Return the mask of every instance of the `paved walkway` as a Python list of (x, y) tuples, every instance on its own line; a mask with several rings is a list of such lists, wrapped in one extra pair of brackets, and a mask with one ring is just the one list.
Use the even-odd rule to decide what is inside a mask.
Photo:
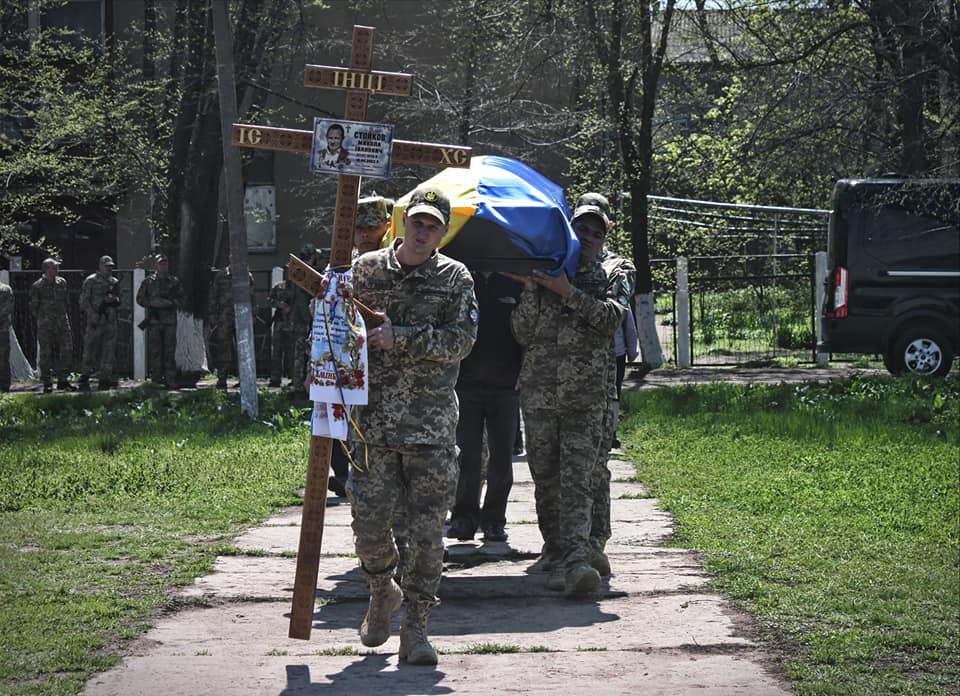
[(779, 695), (792, 693), (768, 657), (752, 640), (751, 621), (706, 587), (708, 579), (695, 553), (661, 545), (672, 533), (672, 519), (632, 481), (633, 467), (622, 461), (612, 462), (613, 535), (608, 548), (614, 572), (595, 599), (570, 601), (544, 588), (545, 576), (536, 563), (541, 544), (533, 499), (533, 487), (524, 457), (516, 457), (514, 467), (516, 479), (508, 509), (508, 543), (459, 542), (447, 539), (450, 558), (440, 589), (442, 604), (431, 613), (430, 637), (441, 653), (437, 668), (411, 666), (397, 662), (399, 612), (391, 639), (378, 649), (366, 649), (359, 643), (358, 628), (366, 609), (366, 585), (353, 553), (349, 505), (329, 497), (314, 625), (309, 642), (287, 638), (300, 513), (296, 507), (239, 537), (235, 544), (253, 555), (219, 557), (214, 571), (183, 592), (184, 609), (156, 621), (154, 628), (133, 644), (122, 665), (89, 680), (87, 696), (194, 696), (350, 694), (406, 695), (411, 694), (712, 694)]

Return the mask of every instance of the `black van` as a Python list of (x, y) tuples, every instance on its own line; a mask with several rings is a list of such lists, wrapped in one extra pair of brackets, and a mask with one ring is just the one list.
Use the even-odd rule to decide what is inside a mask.
[(828, 272), (822, 318), (823, 339), (817, 348), (833, 353), (880, 353), (890, 373), (909, 372), (920, 375), (942, 375), (948, 372), (960, 342), (960, 179), (885, 179), (839, 180), (835, 186), (828, 235)]

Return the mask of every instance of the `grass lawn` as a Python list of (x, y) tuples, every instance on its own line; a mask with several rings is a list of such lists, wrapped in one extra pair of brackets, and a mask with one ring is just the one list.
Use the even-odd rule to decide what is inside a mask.
[(0, 679), (0, 694), (75, 694), (91, 674), (115, 665), (125, 642), (145, 631), (147, 618), (172, 608), (172, 589), (210, 571), (217, 554), (231, 552), (223, 544), (244, 527), (254, 525), (279, 507), (297, 503), (296, 491), (304, 479), (309, 438), (300, 406), (277, 394), (260, 394), (260, 423), (239, 414), (238, 398), (213, 391), (183, 395), (175, 400), (161, 391), (141, 390), (116, 394), (36, 395), (0, 396)]
[(677, 519), (676, 545), (702, 550), (716, 587), (759, 618), (769, 647), (783, 656), (785, 669), (800, 694), (960, 694), (960, 380), (954, 372), (947, 380), (926, 382), (908, 378), (878, 377), (840, 380), (824, 384), (764, 386), (711, 385), (625, 394), (620, 435), (643, 483)]
[[(637, 466), (638, 476), (678, 519), (678, 545), (702, 549), (719, 588), (756, 615), (800, 694), (955, 694), (960, 680), (958, 518), (960, 514), (960, 382), (955, 375), (944, 381), (923, 382), (885, 377), (774, 387), (703, 386), (627, 394), (621, 436)], [(237, 396), (211, 390), (172, 397), (164, 392), (137, 390), (113, 394), (0, 396), (0, 694), (75, 694), (92, 674), (116, 664), (127, 642), (144, 631), (151, 616), (175, 609), (174, 589), (209, 571), (217, 555), (235, 552), (227, 545), (240, 529), (257, 524), (280, 507), (298, 503), (309, 443), (302, 403), (276, 393), (260, 395), (260, 422), (240, 416)]]

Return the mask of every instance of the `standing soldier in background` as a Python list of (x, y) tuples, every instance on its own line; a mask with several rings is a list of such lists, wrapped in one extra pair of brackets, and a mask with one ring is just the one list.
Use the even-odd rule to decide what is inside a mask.
[[(310, 305), (312, 298), (309, 293), (301, 288), (296, 287), (293, 292), (293, 303), (291, 315), (293, 354), (293, 373), (291, 379), (293, 385), (303, 385), (307, 374), (307, 365), (310, 348), (310, 336), (312, 325), (312, 317), (310, 309)], [(321, 260), (315, 246), (311, 243), (307, 243), (301, 248), (299, 258), (317, 270), (322, 272), (323, 268), (317, 268)]]
[(58, 372), (57, 389), (68, 391), (76, 390), (68, 381), (73, 355), (73, 338), (68, 313), (68, 289), (66, 280), (58, 275), (59, 262), (52, 258), (47, 258), (42, 263), (43, 275), (30, 287), (29, 302), (31, 311), (37, 323), (37, 337), (39, 345), (38, 361), (43, 383), (43, 393), (52, 393), (52, 371)]
[[(353, 262), (362, 254), (379, 249), (388, 226), (394, 202), (374, 193), (358, 200), (355, 223), (354, 244), (352, 258)], [(349, 472), (349, 461), (342, 447), (336, 446), (333, 450), (331, 461), (331, 472), (327, 488), (339, 497), (345, 497)], [(398, 506), (398, 513), (395, 521), (394, 532), (401, 560), (398, 566), (398, 577), (402, 570), (406, 557), (406, 528), (403, 515)]]
[(116, 385), (113, 378), (117, 332), (117, 309), (120, 305), (120, 299), (118, 295), (118, 279), (112, 274), (115, 263), (109, 255), (100, 257), (97, 272), (87, 276), (82, 285), (79, 300), (80, 311), (85, 317), (81, 374), (79, 385), (81, 391), (89, 391), (89, 380), (92, 373), (97, 370), (98, 378), (98, 390), (104, 390)]
[(0, 282), (0, 391), (5, 392), (10, 391), (11, 381), (10, 358), (10, 342), (9, 338), (12, 316), (14, 308), (14, 295), (10, 286)]
[(358, 201), (354, 241), (354, 259), (360, 255), (380, 248), (382, 240), (388, 228), (394, 201), (375, 194), (362, 198)]
[[(618, 374), (621, 379), (614, 342), (610, 348), (607, 390), (607, 407), (604, 412), (601, 440), (593, 479), (591, 525), (589, 538), (590, 550), (589, 563), (603, 578), (612, 574), (609, 559), (605, 553), (605, 545), (611, 535), (610, 472), (608, 462), (619, 419), (619, 397)], [(624, 321), (635, 322), (628, 302), (633, 295), (637, 270), (631, 261), (615, 254), (605, 245), (598, 255), (598, 259), (611, 282), (617, 284), (614, 294), (628, 298)], [(608, 235), (613, 228), (608, 200), (602, 194), (591, 192), (581, 196), (577, 203), (577, 209), (587, 206), (596, 207), (606, 215)]]
[[(293, 361), (293, 348), (294, 328), (292, 318), (295, 288), (286, 278), (286, 266), (285, 268), (284, 279), (275, 284), (271, 289), (268, 298), (268, 305), (273, 311), (271, 319), (272, 331), (271, 352), (270, 387), (280, 387), (284, 374), (290, 375)], [(299, 387), (292, 378), (289, 385)]]
[(184, 304), (184, 295), (180, 280), (169, 273), (169, 263), (166, 255), (158, 254), (155, 260), (155, 271), (146, 277), (138, 289), (136, 299), (137, 303), (146, 309), (146, 319), (140, 324), (140, 329), (146, 329), (148, 350), (148, 363), (150, 367), (151, 379), (155, 383), (165, 385), (167, 389), (177, 389), (176, 347), (177, 343), (177, 310)]
[[(210, 342), (210, 354), (215, 360), (218, 377), (217, 388), (227, 388), (227, 374), (232, 370), (236, 371), (236, 345), (235, 312), (232, 291), (232, 274), (229, 264), (225, 269), (216, 271), (209, 291), (207, 312), (208, 322), (211, 327)], [(249, 274), (249, 281), (252, 307), (252, 295), (254, 282), (252, 274)]]

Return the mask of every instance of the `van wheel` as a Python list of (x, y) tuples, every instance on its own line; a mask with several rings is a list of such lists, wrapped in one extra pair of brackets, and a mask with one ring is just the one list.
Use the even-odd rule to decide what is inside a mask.
[(953, 359), (953, 347), (940, 331), (923, 325), (912, 325), (900, 330), (884, 357), (884, 365), (893, 374), (910, 373), (920, 376), (942, 376), (949, 372)]

